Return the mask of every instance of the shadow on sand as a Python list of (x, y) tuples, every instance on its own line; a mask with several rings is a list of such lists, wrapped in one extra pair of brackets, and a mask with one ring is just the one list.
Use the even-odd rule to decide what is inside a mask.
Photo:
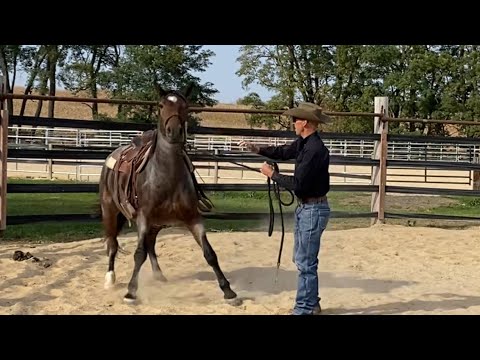
[[(224, 273), (236, 290), (268, 294), (279, 294), (285, 291), (292, 291), (296, 290), (297, 284), (297, 272), (293, 270), (289, 270), (279, 269), (277, 283), (275, 283), (276, 271), (276, 267), (247, 267)], [(340, 276), (327, 272), (319, 272), (319, 280), (321, 288), (357, 288), (369, 293), (387, 293), (397, 288), (415, 284), (415, 282), (392, 280), (366, 279), (350, 276)], [(213, 272), (204, 271), (189, 276), (201, 281), (217, 281)]]

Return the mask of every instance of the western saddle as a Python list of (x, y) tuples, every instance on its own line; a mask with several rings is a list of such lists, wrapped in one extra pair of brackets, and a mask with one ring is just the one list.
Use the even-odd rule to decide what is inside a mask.
[[(142, 135), (133, 138), (129, 144), (117, 155), (111, 155), (107, 158), (106, 165), (114, 171), (114, 179), (113, 200), (128, 220), (134, 219), (138, 206), (138, 202), (136, 184), (136, 180), (139, 173), (144, 169), (155, 149), (158, 129), (145, 131)], [(200, 211), (208, 212), (213, 208), (213, 204), (200, 187), (194, 174), (195, 168), (186, 151), (183, 151), (183, 156), (184, 162), (190, 172), (197, 195), (199, 201), (198, 206)]]

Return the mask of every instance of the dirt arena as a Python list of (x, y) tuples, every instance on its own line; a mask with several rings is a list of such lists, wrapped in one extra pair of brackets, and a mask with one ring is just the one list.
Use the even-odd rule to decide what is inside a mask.
[[(275, 232), (269, 239), (266, 232), (254, 233), (209, 233), (209, 239), (218, 256), (221, 266), (242, 301), (242, 305), (234, 306), (225, 303), (212, 271), (203, 258), (200, 250), (190, 235), (180, 229), (159, 234), (156, 248), (160, 265), (169, 282), (161, 283), (152, 280), (149, 260), (145, 262), (140, 275), (139, 303), (135, 305), (124, 304), (122, 299), (132, 270), (135, 241), (134, 233), (120, 237), (120, 245), (132, 253), (128, 255), (119, 254), (116, 264), (117, 285), (111, 290), (104, 290), (103, 286), (107, 263), (104, 244), (98, 239), (61, 244), (35, 245), (0, 244), (0, 314), (265, 314), (280, 315), (289, 313), (294, 301), (296, 282), (296, 269), (291, 261), (293, 234), (287, 233), (277, 285), (274, 281), (280, 234)], [(377, 225), (369, 228), (325, 232), (322, 245), (319, 271), (323, 314), (480, 314), (480, 232), (478, 227), (463, 230)], [(15, 250), (28, 251), (41, 261), (15, 261), (11, 258)], [(46, 258), (52, 264), (48, 267), (42, 266)]]

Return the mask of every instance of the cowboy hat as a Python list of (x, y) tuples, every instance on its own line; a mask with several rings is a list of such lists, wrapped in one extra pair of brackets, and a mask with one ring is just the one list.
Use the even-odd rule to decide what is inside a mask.
[(322, 108), (315, 104), (307, 102), (301, 102), (298, 107), (289, 109), (282, 114), (284, 115), (288, 115), (299, 119), (306, 120), (314, 122), (327, 123), (331, 122), (330, 117), (322, 113)]

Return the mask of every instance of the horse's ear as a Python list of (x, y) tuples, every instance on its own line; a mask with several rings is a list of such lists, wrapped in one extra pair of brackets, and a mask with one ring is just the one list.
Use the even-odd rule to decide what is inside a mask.
[(160, 98), (164, 97), (167, 93), (167, 91), (166, 91), (161, 87), (157, 81), (154, 81), (154, 85), (157, 92)]
[(193, 82), (189, 82), (189, 83), (184, 89), (183, 93), (185, 97), (186, 98), (188, 99), (192, 92), (195, 86), (195, 83)]

